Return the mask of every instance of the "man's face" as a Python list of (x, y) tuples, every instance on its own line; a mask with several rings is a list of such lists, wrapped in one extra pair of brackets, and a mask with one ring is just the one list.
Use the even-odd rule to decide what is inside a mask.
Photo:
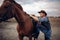
[(44, 17), (46, 15), (44, 13), (40, 13), (40, 17)]

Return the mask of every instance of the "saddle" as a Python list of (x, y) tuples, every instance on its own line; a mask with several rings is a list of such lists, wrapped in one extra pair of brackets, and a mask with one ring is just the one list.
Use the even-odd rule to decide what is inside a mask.
[(37, 38), (39, 34), (40, 33), (36, 31), (38, 31), (37, 24), (37, 22), (32, 18), (31, 17), (33, 25), (32, 36), (36, 38)]

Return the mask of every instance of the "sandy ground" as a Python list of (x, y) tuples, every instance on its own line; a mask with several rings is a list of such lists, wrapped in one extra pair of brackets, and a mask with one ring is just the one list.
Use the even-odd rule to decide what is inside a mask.
[[(16, 29), (17, 23), (15, 22), (4, 22), (0, 23), (0, 40), (18, 40), (18, 35)], [(51, 21), (51, 25), (52, 31), (51, 40), (60, 40), (60, 21), (55, 20), (57, 21), (53, 21), (49, 20)], [(38, 40), (44, 40), (44, 35), (41, 31), (38, 38)], [(26, 37), (24, 37), (24, 40), (28, 40), (28, 38)]]

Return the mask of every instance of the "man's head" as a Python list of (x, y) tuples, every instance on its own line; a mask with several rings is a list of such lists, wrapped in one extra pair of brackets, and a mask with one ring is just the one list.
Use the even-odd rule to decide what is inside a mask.
[(47, 13), (43, 10), (42, 10), (37, 13), (39, 13), (41, 17), (47, 16)]

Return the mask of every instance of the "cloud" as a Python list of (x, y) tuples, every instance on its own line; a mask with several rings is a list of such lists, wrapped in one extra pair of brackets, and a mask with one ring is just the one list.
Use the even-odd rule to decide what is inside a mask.
[(2, 4), (3, 0), (0, 0), (0, 6)]
[(14, 0), (21, 3), (22, 4), (28, 4), (39, 1), (40, 0)]
[(42, 1), (52, 2), (55, 1), (53, 2), (57, 1), (56, 2), (60, 1), (60, 0), (39, 0)]
[(60, 0), (14, 0), (21, 3), (22, 4), (29, 4), (35, 2), (41, 1), (46, 2), (60, 2)]
[(34, 2), (30, 4), (26, 4), (22, 5), (23, 8), (26, 12), (31, 13), (35, 14), (33, 13), (37, 14), (37, 12), (43, 9), (44, 10), (48, 13), (48, 16), (54, 16), (52, 15), (56, 16), (60, 16), (60, 10), (59, 12), (60, 8), (60, 4), (59, 6), (60, 2), (49, 2), (37, 1), (39, 2)]

